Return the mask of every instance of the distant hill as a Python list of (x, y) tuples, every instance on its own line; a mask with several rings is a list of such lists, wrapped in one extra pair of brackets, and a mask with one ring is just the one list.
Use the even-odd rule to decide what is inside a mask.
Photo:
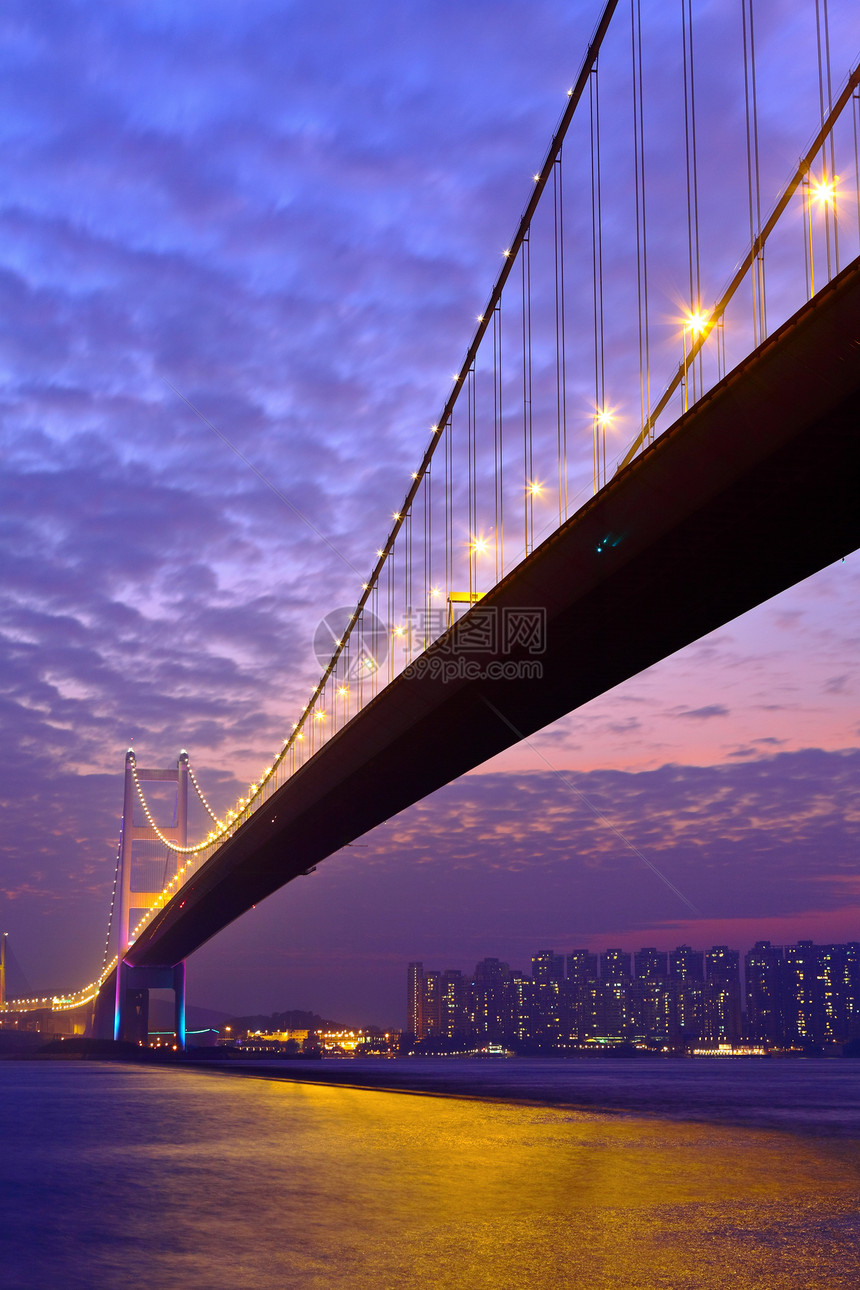
[[(188, 1031), (196, 1031), (208, 1029), (222, 1030), (225, 1023), (229, 1023), (229, 1014), (225, 1012), (189, 1005), (186, 1014), (186, 1027)], [(149, 1028), (152, 1032), (172, 1030), (174, 1022), (174, 1005), (169, 999), (151, 998), (149, 1012)]]
[[(186, 1017), (186, 1025), (189, 1032), (211, 1029), (217, 1030), (223, 1035), (228, 1025), (234, 1033), (245, 1031), (324, 1030), (345, 1028), (340, 1024), (309, 1011), (292, 1010), (270, 1014), (257, 1014), (246, 1016), (231, 1016), (226, 1012), (189, 1005)], [(150, 998), (149, 1028), (152, 1033), (172, 1030), (174, 1021), (173, 1004), (169, 999)]]
[(253, 1031), (271, 1032), (289, 1030), (334, 1030), (343, 1028), (340, 1023), (321, 1017), (313, 1012), (298, 1010), (291, 1010), (268, 1015), (259, 1014), (229, 1018), (226, 1022), (234, 1032)]

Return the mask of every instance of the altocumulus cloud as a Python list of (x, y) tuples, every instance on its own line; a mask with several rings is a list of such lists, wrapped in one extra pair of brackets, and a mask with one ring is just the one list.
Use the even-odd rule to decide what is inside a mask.
[(736, 765), (701, 767), (672, 765), (637, 773), (604, 770), (582, 773), (473, 774), (410, 809), (389, 825), (377, 851), (359, 865), (428, 866), (441, 872), (480, 875), (485, 899), (492, 905), (492, 874), (518, 874), (547, 893), (573, 888), (591, 907), (614, 911), (615, 927), (676, 913), (677, 899), (649, 872), (619, 834), (659, 865), (710, 919), (837, 908), (844, 898), (844, 880), (856, 876), (860, 819), (856, 787), (860, 751), (803, 750)]

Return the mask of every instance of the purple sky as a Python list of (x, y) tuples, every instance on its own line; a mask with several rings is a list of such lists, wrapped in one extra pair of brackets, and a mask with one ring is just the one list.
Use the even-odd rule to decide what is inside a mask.
[[(215, 3), (92, 5), (9, 0), (2, 13), (0, 248), (2, 451), (0, 530), (0, 922), (33, 989), (73, 989), (99, 973), (121, 811), (123, 754), (131, 739), (143, 765), (170, 765), (184, 746), (216, 809), (226, 809), (277, 749), (317, 678), (312, 631), (327, 610), (352, 602), (386, 529), (450, 386), (577, 71), (598, 6), (564, 0)], [(487, 953), (524, 968), (539, 949), (652, 943), (859, 938), (857, 646), (860, 641), (860, 560), (853, 556), (638, 677), (383, 827), (266, 902), (197, 954), (188, 966), (192, 1001), (239, 1011), (306, 1006), (345, 1020), (403, 1023), (406, 961), (468, 969)], [(705, 296), (715, 299), (748, 237), (739, 18), (711, 5), (697, 20)], [(758, 14), (763, 207), (767, 210), (817, 125), (813, 5), (772, 0)], [(649, 156), (655, 248), (678, 234), (677, 112), (654, 103), (666, 145)], [(655, 384), (661, 388), (681, 354), (675, 318), (685, 282), (655, 268)], [(855, 5), (830, 2), (835, 85), (841, 83), (860, 43)], [(646, 82), (681, 56), (661, 8), (646, 17)], [(333, 545), (325, 544), (182, 400), (190, 400)], [(624, 295), (630, 246), (608, 234), (607, 291)], [(623, 137), (607, 106), (607, 202), (611, 202), (613, 149), (622, 175)], [(586, 480), (591, 430), (583, 391), (576, 468)], [(774, 272), (773, 300), (792, 303), (798, 282)], [(631, 408), (621, 406), (619, 453), (636, 432)], [(622, 58), (624, 27), (606, 60)]]

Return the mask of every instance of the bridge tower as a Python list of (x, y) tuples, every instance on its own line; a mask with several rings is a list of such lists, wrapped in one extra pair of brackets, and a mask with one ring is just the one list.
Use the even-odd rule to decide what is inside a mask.
[[(163, 877), (157, 890), (151, 890), (153, 862), (142, 862), (134, 855), (135, 843), (159, 843), (163, 837), (179, 846), (187, 846), (188, 798), (188, 753), (181, 751), (175, 769), (144, 769), (137, 767), (134, 751), (130, 749), (126, 755), (119, 885), (118, 948), (113, 1038), (146, 1043), (148, 1038), (149, 989), (173, 989), (175, 1002), (175, 1031), (179, 1048), (185, 1049), (185, 962), (152, 966), (135, 966), (124, 961), (134, 937), (132, 929), (141, 915), (153, 907), (161, 895), (166, 881)], [(135, 822), (135, 804), (141, 802), (137, 785), (148, 782), (176, 783), (176, 802), (174, 824), (156, 828), (147, 810), (145, 823)]]

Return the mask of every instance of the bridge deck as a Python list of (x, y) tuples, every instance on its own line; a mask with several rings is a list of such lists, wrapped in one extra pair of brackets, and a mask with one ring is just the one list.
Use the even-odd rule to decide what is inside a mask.
[[(542, 680), (488, 681), (398, 678), (327, 744), (244, 825), (153, 920), (127, 955), (134, 964), (178, 962), (257, 902), (366, 831), (507, 747), (860, 546), (860, 264), (857, 260), (510, 574), (481, 602), (484, 607), (543, 606), (548, 617)], [(435, 659), (456, 648), (462, 623), (427, 653)]]

